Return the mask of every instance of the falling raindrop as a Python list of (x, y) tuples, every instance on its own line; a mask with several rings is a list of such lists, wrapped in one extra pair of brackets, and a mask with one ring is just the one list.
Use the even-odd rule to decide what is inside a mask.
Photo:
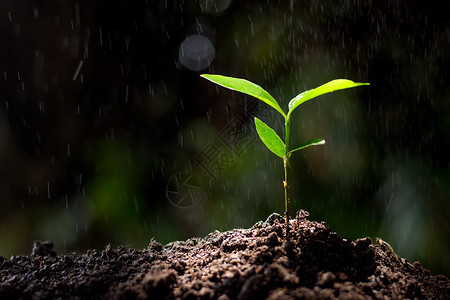
[(78, 64), (74, 74), (72, 78), (73, 82), (74, 81), (76, 80), (78, 76), (84, 61), (82, 59)]
[(103, 45), (103, 40), (102, 29), (100, 26), (99, 31), (99, 41), (101, 48)]

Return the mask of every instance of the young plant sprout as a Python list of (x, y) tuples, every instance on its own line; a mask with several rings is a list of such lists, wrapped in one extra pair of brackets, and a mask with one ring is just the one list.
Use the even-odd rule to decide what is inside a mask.
[(324, 139), (313, 139), (302, 142), (293, 149), (289, 150), (291, 116), (293, 111), (301, 104), (318, 96), (339, 90), (365, 85), (369, 85), (369, 83), (358, 83), (345, 79), (335, 79), (316, 88), (302, 92), (295, 97), (289, 102), (287, 114), (282, 110), (278, 103), (269, 93), (259, 86), (247, 80), (243, 79), (219, 75), (207, 74), (203, 74), (200, 76), (214, 83), (235, 91), (241, 92), (254, 97), (264, 102), (272, 107), (283, 116), (285, 123), (285, 138), (284, 142), (273, 129), (259, 119), (255, 117), (255, 124), (258, 135), (267, 148), (276, 155), (283, 159), (284, 165), (284, 172), (285, 178), (283, 182), (285, 196), (286, 241), (289, 239), (289, 211), (290, 199), (288, 193), (289, 188), (287, 167), (289, 166), (289, 160), (292, 153), (310, 146), (326, 144)]

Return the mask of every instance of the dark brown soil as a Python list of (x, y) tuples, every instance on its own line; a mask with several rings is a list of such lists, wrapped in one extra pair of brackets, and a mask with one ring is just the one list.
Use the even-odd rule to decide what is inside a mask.
[(374, 245), (369, 237), (352, 241), (345, 240), (322, 224), (308, 220), (306, 212), (300, 211), (291, 223), (291, 238), (289, 243), (284, 242), (284, 219), (279, 215), (273, 214), (264, 222), (259, 222), (249, 229), (237, 229), (223, 233), (216, 231), (203, 238), (194, 238), (181, 242), (174, 242), (164, 246), (153, 240), (145, 251), (120, 247), (114, 250), (108, 245), (104, 251), (91, 250), (84, 254), (71, 254), (58, 256), (52, 251), (52, 242), (35, 243), (32, 256), (15, 256), (10, 259), (0, 257), (0, 299), (38, 298), (90, 299), (94, 298), (117, 299), (271, 299), (414, 299), (450, 299), (450, 281), (445, 276), (432, 274), (417, 262), (412, 264), (395, 254), (390, 246), (380, 240)]

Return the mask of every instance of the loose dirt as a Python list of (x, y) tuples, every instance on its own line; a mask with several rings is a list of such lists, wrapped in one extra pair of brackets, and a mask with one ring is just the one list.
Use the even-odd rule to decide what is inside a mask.
[(324, 224), (308, 220), (308, 212), (300, 211), (290, 223), (290, 241), (286, 243), (284, 237), (285, 226), (283, 217), (274, 213), (264, 222), (259, 222), (249, 229), (237, 229), (225, 232), (216, 231), (205, 237), (173, 242), (163, 246), (152, 238), (147, 249), (140, 250), (123, 247), (112, 249), (109, 245), (103, 251), (91, 250), (84, 254), (55, 255), (52, 242), (35, 242), (31, 256), (13, 256), (10, 260), (0, 256), (0, 299), (42, 299), (46, 298), (81, 299), (243, 299), (442, 299), (450, 299), (450, 283), (448, 278), (442, 275), (433, 275), (417, 262), (411, 263), (396, 255), (388, 244), (378, 239), (374, 245), (370, 238), (349, 241), (330, 231)]

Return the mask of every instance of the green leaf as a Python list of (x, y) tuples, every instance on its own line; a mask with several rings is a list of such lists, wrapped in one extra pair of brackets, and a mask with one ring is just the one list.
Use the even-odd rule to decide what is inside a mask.
[(222, 86), (229, 89), (244, 93), (248, 95), (252, 96), (266, 103), (271, 106), (279, 112), (286, 120), (286, 116), (281, 108), (278, 103), (269, 93), (259, 86), (247, 80), (243, 79), (225, 76), (219, 75), (207, 74), (203, 74), (200, 76), (212, 82)]
[(314, 89), (308, 90), (299, 94), (289, 102), (289, 107), (288, 118), (289, 118), (293, 110), (301, 104), (318, 96), (335, 91), (355, 87), (365, 85), (371, 85), (368, 83), (356, 83), (350, 80), (344, 79), (336, 79), (322, 85)]
[(285, 145), (281, 139), (276, 133), (276, 132), (263, 122), (259, 119), (255, 117), (255, 123), (258, 134), (262, 141), (267, 147), (271, 151), (278, 156), (282, 158), (284, 157), (286, 152)]
[(296, 148), (290, 151), (289, 150), (288, 156), (289, 156), (294, 152), (310, 146), (318, 145), (322, 145), (325, 144), (325, 140), (323, 139), (310, 139), (312, 140), (308, 140), (302, 143)]

